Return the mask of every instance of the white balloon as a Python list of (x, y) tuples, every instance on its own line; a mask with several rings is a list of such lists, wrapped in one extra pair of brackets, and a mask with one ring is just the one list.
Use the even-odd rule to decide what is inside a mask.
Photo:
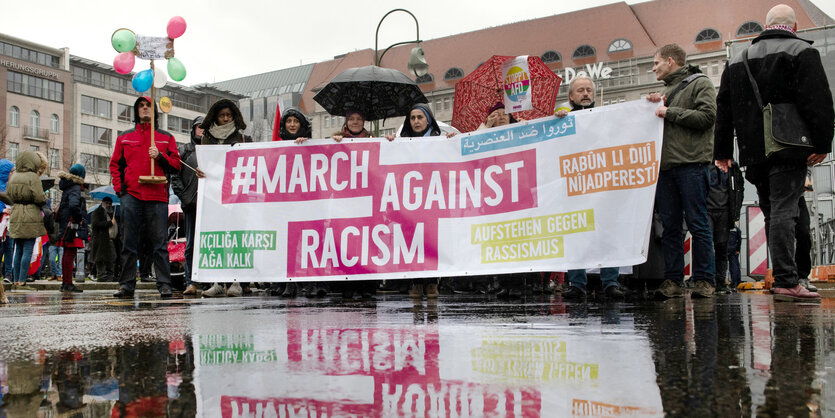
[(154, 68), (154, 79), (153, 83), (154, 87), (158, 89), (164, 87), (168, 81), (166, 73), (162, 70), (158, 68)]

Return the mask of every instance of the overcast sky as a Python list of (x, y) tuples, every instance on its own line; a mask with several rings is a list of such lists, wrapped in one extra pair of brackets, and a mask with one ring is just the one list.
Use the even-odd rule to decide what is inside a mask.
[[(529, 0), (520, 2), (487, 0), (475, 1), (427, 0), (412, 2), (361, 0), (343, 1), (295, 0), (144, 0), (124, 2), (109, 0), (37, 0), (31, 3), (16, 3), (13, 7), (5, 6), (0, 14), (0, 32), (56, 48), (69, 47), (72, 54), (112, 65), (116, 52), (109, 43), (114, 30), (124, 27), (142, 35), (165, 36), (167, 21), (174, 16), (182, 16), (188, 24), (185, 34), (174, 42), (176, 55), (184, 64), (188, 73), (182, 84), (189, 85), (226, 80), (264, 72), (327, 60), (346, 52), (373, 47), (376, 25), (387, 11), (400, 7), (408, 9), (419, 19), (421, 39), (430, 39), (617, 2), (612, 0)], [(415, 39), (414, 21), (406, 13), (396, 12), (386, 18), (380, 30), (379, 40), (381, 49), (393, 43)], [(835, 0), (812, 0), (815, 4), (830, 16), (835, 16)], [(147, 61), (137, 60), (135, 71), (148, 68)], [(588, 22), (590, 31), (595, 22)], [(628, 0), (629, 5), (639, 1)]]

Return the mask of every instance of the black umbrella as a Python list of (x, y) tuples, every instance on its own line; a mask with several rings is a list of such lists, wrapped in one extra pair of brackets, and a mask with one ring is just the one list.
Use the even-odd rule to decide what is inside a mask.
[(362, 112), (367, 120), (376, 120), (396, 116), (406, 116), (414, 103), (427, 102), (426, 98), (416, 83), (403, 73), (397, 70), (372, 66), (348, 69), (339, 74), (319, 92), (314, 96), (314, 100), (320, 104), (329, 114), (344, 116), (350, 110), (356, 110)]

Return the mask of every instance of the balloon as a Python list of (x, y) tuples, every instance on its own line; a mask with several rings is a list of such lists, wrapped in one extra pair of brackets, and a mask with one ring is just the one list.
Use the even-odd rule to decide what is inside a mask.
[(164, 87), (167, 82), (167, 77), (164, 71), (155, 67), (153, 77), (153, 83), (154, 87), (158, 89)]
[(119, 54), (114, 58), (113, 65), (116, 72), (120, 74), (127, 74), (131, 72), (134, 67), (135, 63), (135, 56), (133, 52), (124, 52)]
[(125, 29), (117, 29), (113, 34), (111, 40), (112, 45), (116, 51), (121, 52), (127, 52), (131, 51), (135, 48), (136, 44), (136, 40), (135, 35), (131, 30)]
[(146, 91), (151, 88), (151, 86), (153, 83), (153, 71), (149, 69), (135, 74), (132, 81), (132, 85), (133, 89), (140, 93)]
[(175, 39), (181, 36), (185, 31), (187, 26), (184, 18), (179, 16), (175, 16), (170, 19), (167, 26), (167, 34), (170, 39)]
[(168, 59), (167, 67), (168, 71), (168, 75), (175, 81), (182, 81), (186, 76), (186, 70), (184, 66), (180, 60), (174, 57)]

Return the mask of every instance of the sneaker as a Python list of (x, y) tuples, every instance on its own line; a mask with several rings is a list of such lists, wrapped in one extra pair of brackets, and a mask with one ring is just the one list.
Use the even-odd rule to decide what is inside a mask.
[(141, 277), (139, 281), (145, 283), (152, 283), (156, 282), (156, 280), (155, 278), (150, 276), (145, 276), (147, 277)]
[(25, 291), (35, 291), (38, 290), (34, 287), (25, 284), (25, 282), (19, 282), (14, 284), (13, 285), (12, 290)]
[(275, 283), (271, 283), (266, 293), (270, 296), (280, 296), (283, 292), (284, 288), (282, 283), (277, 283), (273, 282)]
[(74, 284), (62, 284), (60, 291), (63, 292), (83, 293), (83, 290), (79, 288)]
[(228, 289), (227, 288), (226, 296), (231, 297), (238, 297), (242, 295), (243, 291), (241, 286), (239, 282), (235, 282), (230, 285)]
[(226, 296), (226, 292), (223, 286), (219, 283), (214, 283), (210, 288), (202, 293), (202, 297), (217, 297)]
[(575, 286), (569, 286), (568, 289), (562, 292), (562, 296), (564, 300), (585, 300), (586, 296), (586, 292), (579, 288)]
[(691, 296), (701, 298), (709, 298), (714, 296), (715, 290), (714, 286), (708, 282), (704, 280), (698, 280), (695, 284), (691, 292)]
[(622, 300), (626, 298), (626, 294), (623, 290), (619, 285), (615, 284), (607, 287), (604, 291), (606, 298), (612, 300)]
[(804, 301), (815, 302), (820, 302), (821, 295), (815, 292), (811, 292), (801, 285), (799, 284), (791, 288), (773, 288), (772, 291), (775, 301), (800, 302)]
[(434, 283), (433, 283), (426, 285), (425, 289), (426, 293), (426, 297), (431, 299), (438, 298), (439, 296), (438, 285)]
[(134, 291), (123, 288), (119, 288), (121, 289), (113, 295), (115, 298), (126, 299), (133, 299), (134, 295)]
[(195, 295), (197, 294), (197, 289), (195, 285), (191, 284), (187, 286), (183, 293), (184, 296)]
[(5, 276), (2, 280), (2, 283), (5, 284), (13, 284), (12, 280), (6, 277)]
[(295, 298), (297, 295), (298, 290), (298, 286), (294, 283), (288, 283), (285, 288), (283, 294), (282, 292), (281, 297), (290, 298)]
[(422, 299), (423, 295), (424, 286), (422, 284), (414, 283), (413, 283), (410, 288), (408, 294), (410, 298), (417, 299)]
[(159, 293), (162, 298), (168, 298), (172, 297), (173, 293), (171, 288), (172, 287), (166, 284), (162, 284), (159, 288)]
[(800, 279), (798, 284), (804, 287), (810, 292), (817, 292), (818, 288), (810, 283), (809, 279), (808, 278), (804, 279)]
[(683, 297), (684, 293), (682, 286), (668, 279), (663, 282), (660, 287), (655, 290), (654, 295), (655, 299), (662, 300), (679, 297)]

